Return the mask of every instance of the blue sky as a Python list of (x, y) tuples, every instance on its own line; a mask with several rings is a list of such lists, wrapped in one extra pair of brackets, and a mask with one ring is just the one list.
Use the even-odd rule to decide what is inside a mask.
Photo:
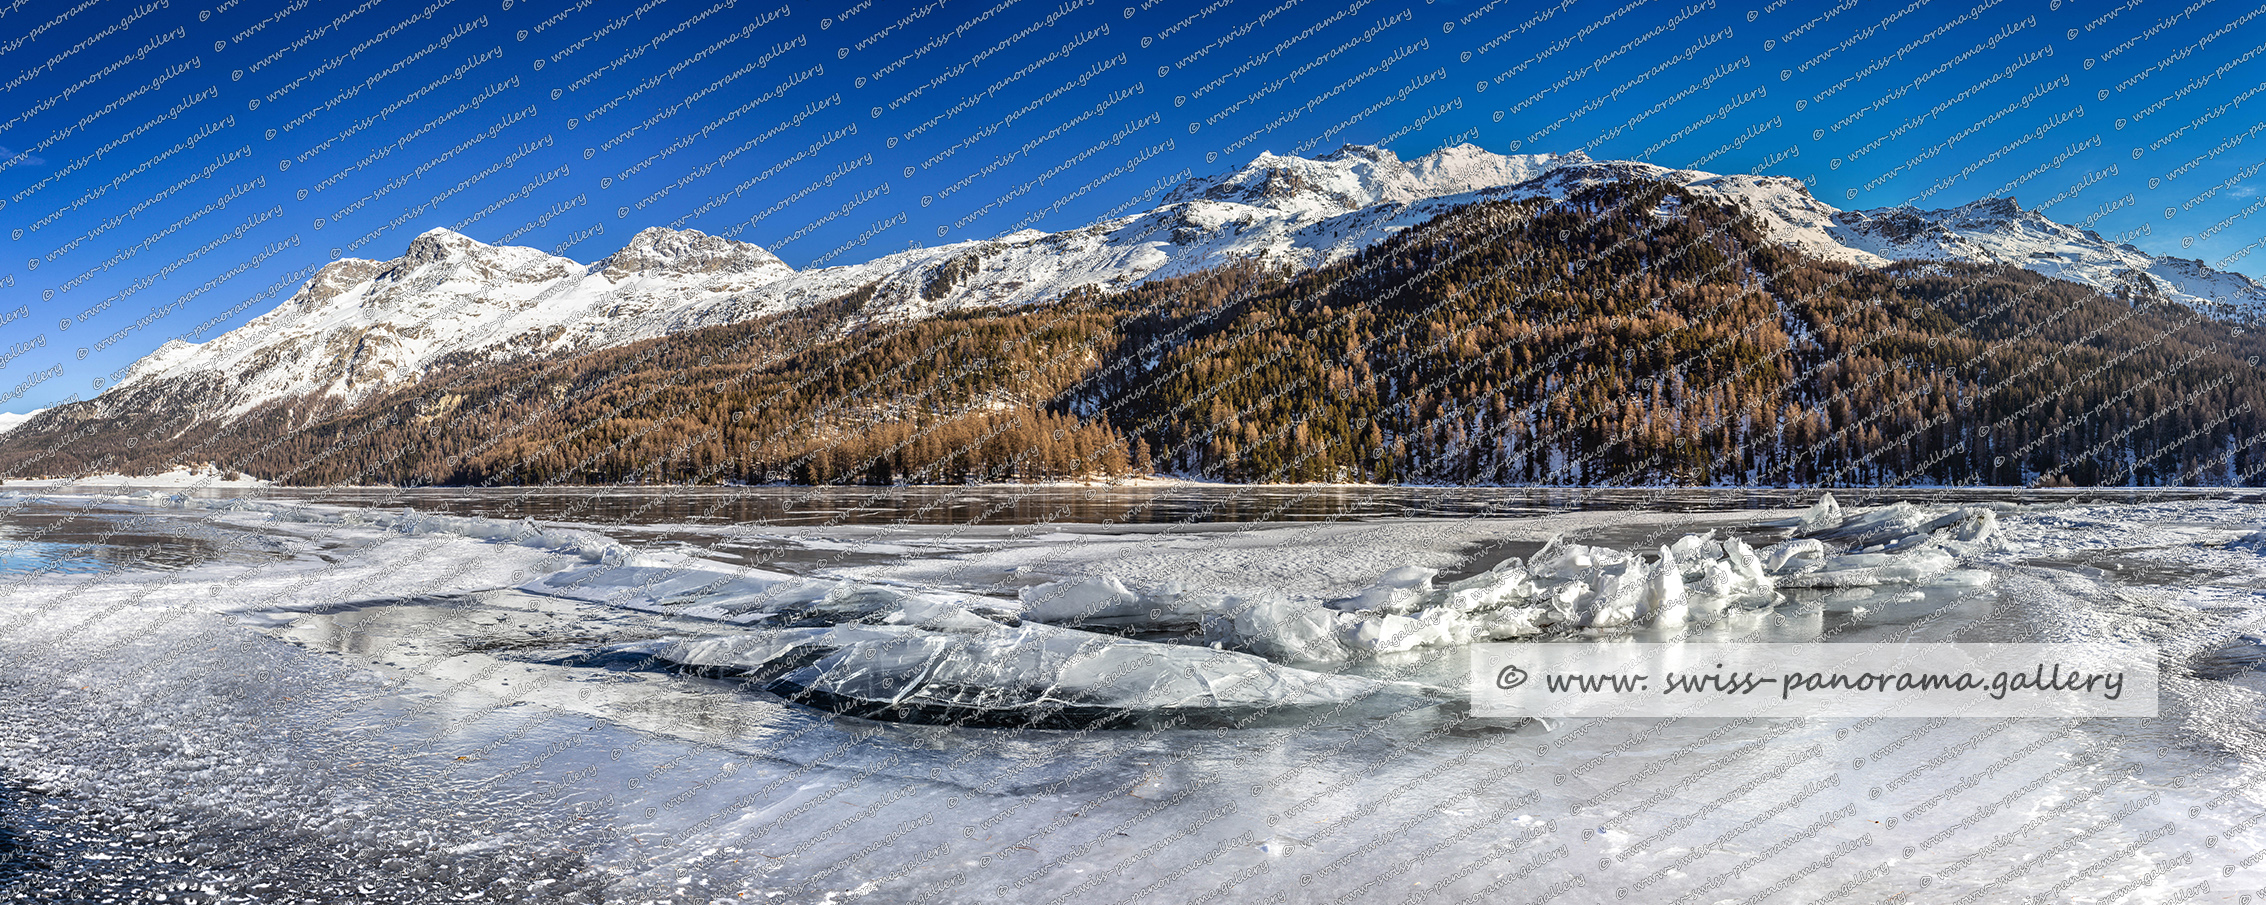
[(1941, 0), (1484, 3), (1359, 0), (805, 2), (790, 0), (337, 0), (325, 2), (17, 0), (0, 5), (0, 226), (12, 251), (0, 263), (0, 411), (23, 411), (95, 394), (132, 361), (170, 339), (206, 340), (278, 305), (333, 254), (386, 259), (433, 226), (595, 262), (647, 225), (691, 228), (761, 244), (798, 268), (858, 262), (912, 245), (982, 239), (1024, 227), (1060, 230), (1150, 206), (1177, 178), (1220, 172), (1266, 151), (1320, 155), (1348, 142), (1385, 144), (1407, 159), (1460, 140), (1498, 152), (1572, 151), (1710, 170), (1796, 176), (1836, 207), (1947, 207), (2004, 193), (2143, 248), (2266, 276), (2266, 200), (2257, 195), (2266, 148), (2266, 6), (2243, 0), (2198, 3)]

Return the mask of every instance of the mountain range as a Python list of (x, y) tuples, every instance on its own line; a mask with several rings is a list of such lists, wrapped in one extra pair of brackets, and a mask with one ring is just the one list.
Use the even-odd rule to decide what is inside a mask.
[(122, 380), (95, 399), (43, 411), (0, 436), (0, 466), (44, 470), (25, 450), (52, 450), (60, 437), (136, 435), (175, 439), (264, 412), (292, 429), (456, 372), (523, 361), (556, 361), (702, 330), (788, 318), (857, 297), (846, 323), (874, 325), (986, 312), (1006, 313), (1242, 267), (1308, 275), (1371, 252), (1408, 231), (1474, 205), (1560, 205), (1603, 188), (1661, 184), (1678, 189), (1653, 215), (1673, 219), (1680, 198), (1720, 206), (1749, 217), (1760, 242), (1834, 265), (1873, 269), (1913, 261), (2025, 270), (2127, 300), (2182, 306), (2214, 320), (2239, 324), (2266, 316), (2266, 286), (2193, 260), (2154, 256), (1997, 198), (1943, 210), (1886, 209), (1841, 211), (1815, 198), (1794, 178), (1699, 172), (1569, 154), (1501, 155), (1460, 144), (1407, 162), (1380, 148), (1349, 145), (1318, 159), (1262, 154), (1240, 169), (1178, 184), (1151, 210), (1060, 232), (1025, 230), (989, 240), (907, 249), (853, 265), (797, 270), (759, 246), (685, 230), (648, 228), (604, 260), (588, 265), (530, 248), (488, 245), (442, 228), (420, 234), (395, 260), (332, 260), (281, 306), (201, 345), (172, 340), (131, 367)]

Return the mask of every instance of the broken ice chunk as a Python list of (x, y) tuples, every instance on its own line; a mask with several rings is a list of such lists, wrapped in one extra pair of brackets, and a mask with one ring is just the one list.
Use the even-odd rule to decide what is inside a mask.
[(1601, 575), (1599, 588), (1587, 620), (1581, 626), (1587, 628), (1623, 626), (1635, 623), (1649, 589), (1648, 584), (1641, 576), (1624, 573)]
[(1759, 526), (1792, 529), (1797, 536), (1805, 536), (1839, 527), (1846, 518), (1844, 510), (1832, 494), (1826, 492), (1811, 506), (1798, 515), (1759, 522)]
[(1753, 591), (1768, 592), (1771, 584), (1768, 573), (1761, 559), (1751, 547), (1737, 538), (1726, 538), (1722, 543), (1726, 563)]
[(1113, 576), (1058, 581), (1021, 589), (1019, 596), (1025, 618), (1052, 624), (1076, 625), (1081, 623), (1140, 617), (1145, 611), (1141, 597)]
[(1842, 518), (1836, 525), (1800, 532), (1805, 536), (1843, 542), (1856, 549), (1890, 543), (1912, 535), (1924, 533), (1923, 526), (1930, 520), (1926, 513), (1908, 502), (1899, 502)]
[(1441, 595), (1437, 605), (1459, 612), (1468, 613), (1492, 610), (1501, 607), (1525, 602), (1540, 596), (1540, 592), (1523, 568), (1515, 567), (1507, 571), (1492, 571), (1455, 583)]
[(1832, 494), (1826, 492), (1812, 505), (1797, 515), (1761, 521), (1756, 524), (1761, 527), (1790, 529), (1799, 535), (1836, 527), (1844, 517), (1844, 511)]
[(1711, 610), (1718, 610), (1732, 598), (1750, 596), (1752, 585), (1723, 559), (1699, 562), (1696, 569), (1684, 571), (1687, 598), (1692, 605)]
[(1587, 582), (1575, 580), (1561, 583), (1550, 590), (1545, 610), (1545, 620), (1550, 624), (1579, 625), (1583, 617), (1583, 601), (1592, 595), (1593, 590)]
[(1668, 545), (1668, 549), (1674, 553), (1679, 560), (1688, 560), (1702, 555), (1702, 551), (1715, 541), (1713, 529), (1701, 534), (1688, 534)]
[(1846, 517), (1843, 508), (1832, 494), (1826, 493), (1803, 514), (1798, 533), (1809, 534), (1838, 527), (1843, 523)]
[(1611, 572), (1603, 572), (1596, 575), (1595, 591), (1576, 598), (1571, 618), (1564, 620), (1574, 628), (1596, 628), (1626, 626), (1636, 622), (1649, 590), (1648, 584), (1643, 577)]
[(1938, 550), (1925, 549), (1905, 554), (1854, 554), (1828, 558), (1819, 570), (1778, 577), (1780, 587), (1804, 588), (1847, 587), (1916, 583), (1947, 572), (1956, 564), (1952, 557)]
[(1421, 608), (1425, 599), (1432, 591), (1431, 579), (1439, 570), (1413, 565), (1407, 565), (1388, 571), (1375, 584), (1352, 597), (1329, 601), (1325, 606), (1344, 612), (1374, 611), (1382, 613), (1405, 614)]
[(1349, 654), (1340, 638), (1339, 619), (1345, 615), (1308, 601), (1295, 601), (1279, 593), (1270, 592), (1253, 598), (1229, 598), (1224, 605), (1231, 617), (1216, 625), (1225, 629), (1225, 637), (1214, 638), (1227, 646), (1274, 660), (1292, 662), (1343, 661)]
[(1684, 623), (1689, 615), (1685, 587), (1675, 552), (1668, 546), (1661, 546), (1660, 560), (1649, 569), (1645, 591), (1637, 607), (1636, 620), (1649, 625), (1674, 625)]
[(1541, 593), (1523, 562), (1516, 557), (1508, 557), (1485, 572), (1456, 581), (1430, 596), (1429, 606), (1443, 606), (1462, 612), (1474, 612), (1526, 601), (1539, 597)]
[(1341, 641), (1346, 647), (1371, 653), (1394, 653), (1447, 642), (1436, 619), (1429, 622), (1393, 614), (1367, 612), (1358, 614), (1341, 615), (1338, 620), (1341, 631)]
[(1567, 543), (1561, 535), (1552, 538), (1532, 559), (1529, 568), (1537, 577), (1553, 579), (1573, 578), (1598, 569), (1618, 573), (1625, 570), (1632, 560), (1629, 555), (1615, 549)]
[(1995, 577), (1989, 571), (1974, 569), (1954, 569), (1934, 578), (1930, 584), (1951, 587), (1982, 587), (1991, 584)]
[(1483, 640), (1498, 640), (1536, 634), (1543, 630), (1537, 623), (1542, 611), (1538, 608), (1504, 608), (1483, 614), (1480, 618), (1477, 631), (1485, 636)]
[(1921, 529), (1932, 535), (1948, 537), (1953, 540), (1975, 543), (1987, 540), (1997, 532), (1996, 514), (1991, 509), (1975, 506), (1967, 506), (1931, 520), (1923, 525)]
[(1464, 645), (1487, 639), (1481, 637), (1482, 625), (1477, 621), (1447, 609), (1431, 609), (1415, 614), (1411, 619), (1417, 624), (1420, 635), (1420, 646)]
[(1777, 543), (1761, 552), (1762, 567), (1769, 575), (1776, 576), (1809, 571), (1822, 567), (1826, 551), (1822, 542), (1814, 539), (1804, 538)]

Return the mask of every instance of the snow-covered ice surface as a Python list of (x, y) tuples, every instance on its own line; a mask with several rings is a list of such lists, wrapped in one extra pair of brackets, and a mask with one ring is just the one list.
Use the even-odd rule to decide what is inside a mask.
[[(861, 523), (600, 525), (485, 518), (291, 498), (235, 500), (158, 490), (126, 495), (0, 493), (0, 707), (0, 901), (337, 902), (1325, 902), (2230, 901), (2266, 886), (2266, 504), (2228, 499), (1973, 501), (1845, 508), (1577, 511), (1508, 517), (915, 525), (876, 512)], [(1885, 641), (2149, 641), (2166, 652), (2159, 718), (2138, 720), (1728, 719), (1501, 721), (1471, 718), (1459, 699), (1465, 644), (1485, 640)]]

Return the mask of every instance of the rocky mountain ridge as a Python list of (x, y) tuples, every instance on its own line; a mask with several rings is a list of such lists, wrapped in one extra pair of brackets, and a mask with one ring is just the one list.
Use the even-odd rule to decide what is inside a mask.
[(1989, 199), (1947, 210), (1837, 210), (1786, 177), (1717, 174), (1568, 154), (1498, 155), (1466, 143), (1405, 162), (1386, 149), (1350, 145), (1316, 159), (1262, 153), (1241, 168), (1180, 184), (1150, 211), (1060, 232), (1025, 230), (996, 238), (902, 251), (857, 264), (798, 271), (760, 246), (686, 230), (647, 228), (614, 254), (588, 265), (530, 248), (493, 246), (441, 228), (420, 235), (393, 261), (342, 259), (329, 263), (289, 300), (229, 333), (199, 345), (172, 341), (135, 364), (121, 382), (94, 400), (41, 417), (123, 417), (160, 407), (226, 419), (276, 401), (306, 398), (349, 405), (449, 367), (608, 348), (687, 330), (743, 322), (869, 290), (864, 317), (893, 320), (1051, 300), (1085, 287), (1110, 291), (1253, 259), (1304, 271), (1338, 261), (1466, 203), (1564, 197), (1586, 186), (1647, 180), (1666, 181), (1754, 216), (1768, 239), (1828, 260), (1873, 267), (1904, 258), (2011, 264), (2113, 293), (2150, 295), (2234, 319), (2266, 314), (2266, 286), (2189, 260), (2155, 256), (2024, 209), (2011, 199)]

